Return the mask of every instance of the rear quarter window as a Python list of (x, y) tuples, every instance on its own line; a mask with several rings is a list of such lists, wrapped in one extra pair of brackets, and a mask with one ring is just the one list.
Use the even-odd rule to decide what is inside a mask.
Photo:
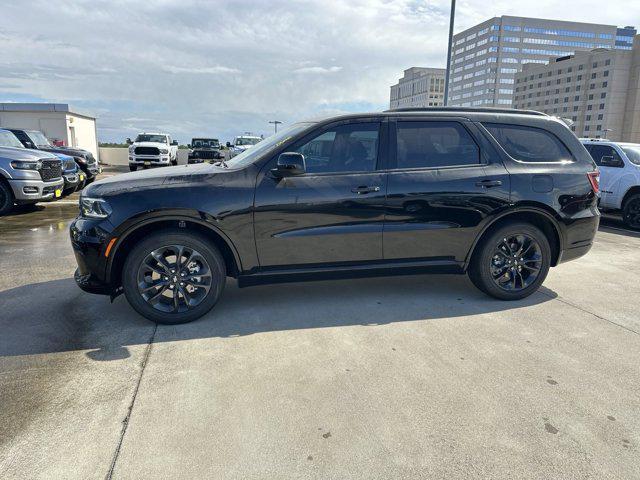
[(572, 155), (568, 149), (557, 136), (550, 132), (541, 128), (507, 124), (483, 123), (483, 125), (491, 134), (500, 145), (513, 159), (524, 162), (552, 162), (573, 161), (574, 159)]

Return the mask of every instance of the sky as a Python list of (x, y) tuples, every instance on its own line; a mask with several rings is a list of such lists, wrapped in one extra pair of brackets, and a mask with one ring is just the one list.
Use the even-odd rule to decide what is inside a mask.
[[(445, 67), (450, 1), (392, 0), (305, 0), (233, 1), (157, 0), (135, 1), (117, 0), (0, 0), (0, 101), (67, 103), (96, 116), (99, 141), (121, 141), (142, 131), (166, 131), (185, 144), (194, 136), (214, 136), (226, 142), (244, 131), (268, 135), (274, 130), (268, 121), (277, 119), (287, 124), (307, 118), (342, 112), (383, 110), (388, 107), (389, 88), (410, 66)], [(496, 0), (457, 1), (455, 33), (494, 16), (515, 15), (640, 27), (640, 1), (602, 0)]]

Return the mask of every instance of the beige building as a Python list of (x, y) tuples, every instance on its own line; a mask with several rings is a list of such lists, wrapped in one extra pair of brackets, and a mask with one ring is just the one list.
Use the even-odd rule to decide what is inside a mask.
[(572, 129), (578, 137), (606, 138), (616, 141), (640, 142), (640, 34), (634, 38), (634, 46), (632, 50), (596, 49), (556, 58), (550, 58), (549, 65), (525, 64), (521, 73), (516, 74), (513, 101), (514, 108), (536, 110), (552, 115), (571, 119), (574, 123)]
[(412, 67), (404, 71), (404, 76), (399, 79), (398, 83), (390, 87), (390, 108), (416, 107), (443, 106), (444, 102), (445, 69), (437, 68)]
[(41, 131), (51, 142), (71, 147), (76, 147), (90, 151), (98, 159), (98, 147), (95, 117), (73, 110), (66, 104), (30, 103), (0, 103), (0, 128), (15, 128)]

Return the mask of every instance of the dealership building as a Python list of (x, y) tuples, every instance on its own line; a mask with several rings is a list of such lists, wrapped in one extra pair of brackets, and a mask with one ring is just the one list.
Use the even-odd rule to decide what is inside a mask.
[(573, 124), (571, 128), (579, 137), (606, 138), (616, 141), (640, 142), (640, 34), (635, 37), (633, 50), (599, 49), (551, 59), (547, 65), (525, 64), (522, 71), (515, 75), (515, 84), (513, 103), (516, 108), (537, 110), (552, 115), (570, 119)]
[(12, 128), (32, 130), (39, 130), (54, 144), (80, 148), (90, 151), (98, 159), (98, 146), (95, 117), (72, 108), (67, 104), (39, 103), (0, 103), (0, 128)]
[(398, 83), (390, 87), (390, 108), (416, 107), (443, 106), (444, 102), (445, 69), (439, 68), (412, 67), (404, 71), (404, 76), (399, 79)]
[(611, 25), (583, 23), (509, 16), (501, 16), (490, 19), (455, 35), (452, 45), (448, 104), (452, 106), (495, 106), (508, 107), (512, 105), (515, 77), (525, 63), (547, 64), (550, 57), (570, 56), (580, 51), (588, 51), (600, 48), (624, 51), (631, 50), (636, 30), (633, 26), (621, 28)]

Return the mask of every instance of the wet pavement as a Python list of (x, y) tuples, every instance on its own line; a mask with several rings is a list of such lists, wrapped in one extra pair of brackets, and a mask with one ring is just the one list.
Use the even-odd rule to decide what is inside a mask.
[(231, 280), (217, 309), (195, 323), (173, 327), (157, 327), (134, 313), (121, 296), (112, 305), (108, 298), (83, 293), (73, 283), (74, 260), (66, 229), (78, 212), (75, 199), (22, 210), (0, 222), (0, 478), (427, 478), (640, 478), (640, 233), (627, 231), (616, 217), (604, 218), (592, 252), (584, 258), (553, 269), (542, 291), (521, 302), (499, 302), (479, 294), (463, 276), (429, 276), (351, 280), (256, 287), (240, 290)]

